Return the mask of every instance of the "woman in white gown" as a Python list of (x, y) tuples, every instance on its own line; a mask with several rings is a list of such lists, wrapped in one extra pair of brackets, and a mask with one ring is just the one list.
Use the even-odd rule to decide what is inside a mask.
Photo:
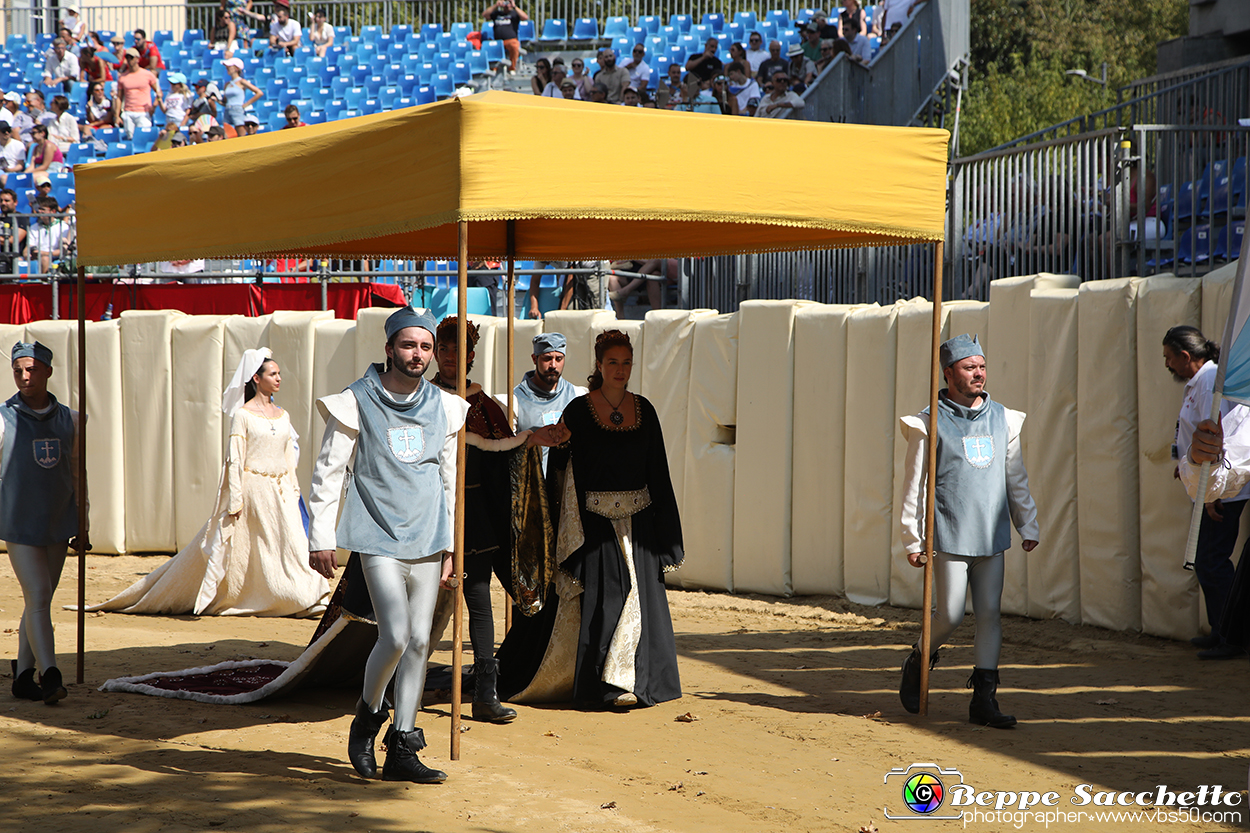
[(286, 412), (271, 401), (281, 385), (280, 369), (267, 350), (247, 350), (223, 399), (223, 410), (232, 417), (228, 451), (212, 517), (190, 543), (173, 558), (109, 601), (86, 609), (126, 613), (281, 616), (315, 616), (324, 611), (329, 593), (328, 580), (308, 567), (308, 543), (299, 507), (300, 493), (295, 471), (298, 458), (298, 437)]

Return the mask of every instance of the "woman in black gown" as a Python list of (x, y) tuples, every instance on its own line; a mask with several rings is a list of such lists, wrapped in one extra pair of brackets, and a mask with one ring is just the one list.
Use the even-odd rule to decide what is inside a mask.
[(679, 567), (683, 559), (681, 528), (660, 425), (655, 409), (646, 399), (627, 390), (634, 355), (628, 336), (614, 329), (600, 335), (595, 343), (596, 370), (589, 380), (590, 392), (568, 404), (561, 420), (572, 436), (567, 442), (568, 460), (559, 489), (560, 511), (556, 558), (559, 568), (542, 612), (533, 618), (517, 617), (499, 652), (501, 692), (515, 702), (555, 702), (572, 700), (591, 707), (649, 705), (681, 697), (675, 645), (663, 574)]

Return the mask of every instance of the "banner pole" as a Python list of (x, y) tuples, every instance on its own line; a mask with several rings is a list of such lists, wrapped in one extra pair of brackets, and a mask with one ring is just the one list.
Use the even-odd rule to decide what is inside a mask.
[[(463, 427), (458, 434), (457, 457), (456, 499), (454, 517), (453, 585), (452, 688), (450, 760), (460, 760), (461, 744), (461, 730), (463, 642), (463, 605), (462, 578), (464, 574), (466, 435), (467, 427)], [(458, 363), (457, 368), (457, 395), (466, 399), (467, 385), (467, 284), (468, 222), (462, 219), (458, 224), (458, 288), (457, 335)]]
[(78, 452), (77, 469), (78, 488), (76, 495), (78, 506), (78, 534), (75, 541), (78, 558), (77, 607), (77, 637), (76, 682), (81, 685), (84, 681), (85, 665), (85, 595), (86, 549), (89, 538), (87, 531), (88, 516), (86, 494), (86, 418), (85, 267), (79, 265), (77, 271), (77, 293), (78, 343), (77, 347), (78, 375), (78, 395), (77, 410), (79, 414), (77, 437)]
[[(515, 248), (515, 220), (506, 220), (507, 270), (507, 323), (506, 374), (505, 381), (507, 401), (507, 418), (509, 427), (515, 429), (514, 385), (515, 363)], [(508, 587), (504, 587), (505, 601), (505, 634), (510, 631), (512, 623), (512, 606)]]
[(927, 717), (928, 707), (932, 608), (935, 496), (937, 457), (936, 445), (938, 406), (938, 397), (942, 376), (939, 360), (939, 353), (942, 321), (943, 265), (944, 241), (935, 243), (934, 264), (933, 314), (931, 340), (931, 379), (928, 432), (924, 538), (922, 555), (923, 571), (922, 617), (919, 714)]

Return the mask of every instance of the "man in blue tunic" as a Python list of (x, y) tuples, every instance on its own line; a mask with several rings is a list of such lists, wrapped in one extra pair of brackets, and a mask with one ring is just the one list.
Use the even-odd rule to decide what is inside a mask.
[[(533, 338), (532, 360), (535, 370), (527, 371), (522, 380), (514, 389), (517, 430), (522, 431), (557, 424), (566, 406), (574, 399), (586, 393), (586, 388), (577, 386), (562, 378), (567, 344), (566, 339), (561, 333), (552, 332), (539, 334)], [(543, 469), (547, 471), (548, 449), (543, 448)]]
[[(427, 745), (415, 722), (423, 691), (430, 631), (438, 589), (451, 576), (456, 476), (456, 437), (465, 420), (469, 404), (421, 379), (433, 356), (436, 325), (430, 314), (405, 307), (392, 314), (385, 323), (387, 364), (374, 364), (344, 392), (317, 401), (327, 426), (313, 476), (310, 509), (310, 565), (328, 578), (334, 576), (336, 546), (357, 553), (378, 624), (378, 639), (365, 664), (363, 693), (349, 734), (348, 753), (353, 767), (365, 778), (376, 778), (375, 738), (388, 717), (385, 694), (394, 679), (395, 715), (386, 737), (387, 751), (381, 779), (438, 784), (447, 774), (424, 765), (415, 754)], [(345, 496), (342, 489), (345, 472), (354, 459)]]
[[(79, 534), (77, 469), (79, 414), (57, 401), (47, 388), (52, 372), (53, 351), (37, 341), (32, 343), (17, 342), (12, 349), (12, 369), (18, 391), (0, 407), (0, 441), (4, 450), (0, 468), (0, 540), (5, 540), (12, 568), (22, 590), (25, 606), (20, 623), (12, 693), (19, 699), (42, 700), (51, 706), (68, 695), (56, 659), (50, 604), (65, 562), (69, 540)], [(38, 685), (34, 680), (36, 664), (41, 672)]]
[[(968, 684), (974, 691), (969, 712), (971, 723), (999, 728), (1014, 726), (1017, 719), (1000, 712), (997, 704), (998, 664), (1002, 640), (1000, 612), (1004, 575), (1004, 552), (1011, 544), (1011, 525), (1020, 532), (1024, 552), (1031, 552), (1038, 543), (1037, 512), (1029, 491), (1019, 440), (1024, 414), (991, 400), (985, 389), (986, 372), (983, 351), (975, 336), (962, 335), (941, 344), (939, 356), (948, 387), (939, 393), (937, 472), (935, 495), (934, 546), (935, 609), (931, 643), (930, 668), (937, 662), (937, 650), (963, 620), (967, 589), (971, 587), (976, 629), (974, 648), (976, 665)], [(923, 567), (923, 489), (927, 472), (928, 408), (919, 414), (900, 418), (901, 429), (908, 442), (902, 512), (902, 538), (912, 566)], [(908, 712), (918, 713), (921, 653), (917, 644), (904, 664), (899, 696)]]

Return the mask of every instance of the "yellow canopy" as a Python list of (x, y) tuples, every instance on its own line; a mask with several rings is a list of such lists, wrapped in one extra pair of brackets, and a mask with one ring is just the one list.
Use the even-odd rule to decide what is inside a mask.
[(188, 258), (299, 255), (346, 257), (456, 257), (458, 220), (469, 221), (469, 260), (506, 257), (506, 220), (515, 220), (515, 257), (534, 260), (629, 259), (897, 244), (941, 240), (944, 235), (948, 131), (722, 117), (595, 104), (502, 92), (490, 92), (376, 115), (104, 161), (76, 168), (79, 262), (88, 266)]

